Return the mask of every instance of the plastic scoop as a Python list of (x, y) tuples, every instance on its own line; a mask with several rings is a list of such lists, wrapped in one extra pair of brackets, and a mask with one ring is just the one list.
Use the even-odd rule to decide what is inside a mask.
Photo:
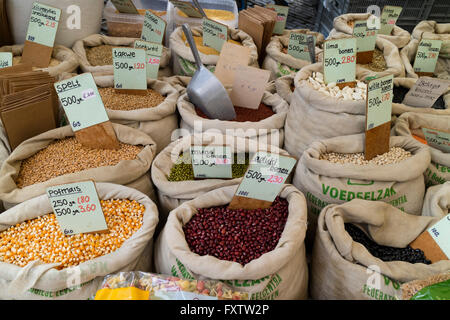
[(230, 98), (222, 83), (202, 64), (198, 51), (188, 24), (183, 24), (182, 27), (184, 33), (187, 39), (196, 62), (197, 69), (187, 88), (187, 93), (190, 101), (211, 119), (228, 120), (232, 120), (236, 118), (236, 114)]

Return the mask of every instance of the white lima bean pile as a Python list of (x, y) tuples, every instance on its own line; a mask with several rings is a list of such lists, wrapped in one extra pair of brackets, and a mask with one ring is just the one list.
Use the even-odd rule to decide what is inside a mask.
[(340, 99), (347, 100), (352, 100), (356, 101), (361, 100), (366, 100), (366, 93), (367, 85), (363, 82), (357, 80), (356, 88), (349, 87), (351, 86), (346, 86), (342, 89), (340, 89), (335, 82), (332, 82), (327, 85), (325, 83), (323, 74), (319, 72), (313, 72), (311, 77), (308, 78), (308, 82), (314, 89), (319, 91), (328, 96), (333, 97)]
[(371, 164), (380, 165), (396, 164), (412, 156), (410, 152), (403, 149), (399, 147), (392, 147), (389, 151), (383, 154), (379, 155), (374, 158), (370, 160), (365, 160), (364, 153), (337, 153), (333, 152), (321, 154), (319, 159), (328, 161), (333, 163), (344, 164), (367, 165)]

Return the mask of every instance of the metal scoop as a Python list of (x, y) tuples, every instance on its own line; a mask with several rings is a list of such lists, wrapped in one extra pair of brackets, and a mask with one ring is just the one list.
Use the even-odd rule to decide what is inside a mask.
[(199, 0), (193, 0), (193, 2), (196, 7), (200, 12), (204, 18), (207, 18), (207, 16), (203, 9), (198, 1)]
[(188, 24), (183, 24), (182, 28), (189, 44), (196, 63), (197, 69), (187, 88), (187, 93), (190, 101), (211, 119), (228, 120), (232, 120), (236, 118), (236, 114), (230, 98), (222, 83), (202, 64), (198, 51)]

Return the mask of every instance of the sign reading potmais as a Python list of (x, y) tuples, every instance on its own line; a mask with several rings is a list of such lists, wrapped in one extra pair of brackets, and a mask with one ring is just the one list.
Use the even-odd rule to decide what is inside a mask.
[(104, 122), (109, 121), (106, 111), (91, 73), (86, 73), (54, 84), (57, 94), (67, 116), (72, 129), (75, 132), (85, 128), (93, 126)]
[(11, 52), (0, 52), (0, 68), (4, 68), (12, 66), (13, 58), (13, 56)]
[(341, 83), (354, 82), (356, 73), (356, 38), (352, 37), (353, 38), (348, 38), (325, 41), (324, 58), (324, 77), (325, 83)]
[[(294, 57), (295, 58), (307, 61), (311, 61), (308, 46), (308, 34), (292, 32), (290, 34), (288, 48), (288, 54)], [(316, 37), (312, 35), (314, 44), (314, 47), (316, 44)]]
[(142, 90), (146, 90), (147, 86), (146, 55), (146, 51), (142, 49), (124, 48), (113, 48), (114, 83), (114, 88), (117, 89)]
[(98, 231), (108, 230), (96, 189), (93, 181), (84, 181), (75, 183), (56, 186), (47, 188), (46, 192), (58, 222), (64, 235), (68, 235)]
[(194, 178), (232, 178), (232, 156), (230, 147), (224, 146), (191, 146), (190, 151), (194, 174)]

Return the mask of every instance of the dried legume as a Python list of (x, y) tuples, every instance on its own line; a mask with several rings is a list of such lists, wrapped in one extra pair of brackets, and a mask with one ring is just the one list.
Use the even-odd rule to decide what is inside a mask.
[(366, 100), (366, 91), (367, 85), (363, 82), (357, 80), (355, 89), (349, 86), (345, 86), (342, 90), (333, 82), (326, 84), (325, 83), (323, 74), (319, 72), (313, 72), (311, 77), (308, 78), (307, 81), (314, 89), (319, 91), (328, 96), (340, 99), (347, 100)]
[[(248, 108), (240, 107), (235, 106), (234, 108), (236, 113), (236, 118), (230, 121), (243, 122), (248, 121), (253, 122), (257, 122), (269, 118), (275, 114), (272, 109), (264, 104), (262, 102), (257, 110)], [(196, 107), (195, 109), (198, 116), (203, 118), (208, 119), (210, 118), (204, 114), (200, 109)]]
[(124, 46), (99, 45), (101, 46), (99, 46), (86, 48), (86, 57), (89, 62), (92, 66), (96, 66), (111, 65), (113, 64), (112, 49), (115, 48), (119, 48)]
[(394, 261), (404, 261), (410, 263), (418, 263), (431, 264), (431, 261), (427, 260), (422, 250), (418, 249), (414, 249), (409, 246), (402, 248), (398, 248), (380, 245), (375, 242), (371, 239), (360, 229), (354, 225), (350, 223), (346, 223), (345, 228), (354, 241), (360, 243), (374, 256), (382, 260), (387, 262)]
[[(172, 168), (169, 176), (167, 181), (179, 181), (194, 180), (194, 176), (193, 167), (191, 163), (191, 159), (189, 153), (183, 153), (179, 158), (175, 164)], [(234, 153), (234, 160), (232, 166), (232, 178), (238, 178), (243, 177), (245, 173), (249, 164), (249, 155), (245, 153), (245, 163), (241, 164), (238, 163), (238, 155)]]
[(125, 240), (129, 238), (142, 226), (145, 207), (136, 201), (120, 199), (101, 200), (101, 204), (109, 232), (100, 234), (79, 234), (68, 236), (64, 235), (59, 226), (55, 215), (51, 213), (15, 225), (0, 233), (0, 261), (17, 265), (23, 267), (32, 261), (40, 260), (44, 263), (62, 263), (57, 269), (61, 269), (77, 265), (84, 262), (113, 252), (121, 247)]
[(372, 62), (368, 64), (359, 64), (360, 66), (371, 70), (377, 72), (382, 72), (386, 70), (387, 68), (387, 64), (383, 53), (380, 49), (376, 48), (375, 47), (373, 54)]
[(55, 177), (80, 171), (105, 166), (113, 166), (124, 160), (132, 160), (136, 158), (139, 153), (144, 147), (121, 143), (119, 150), (93, 149), (82, 146), (74, 137), (70, 137), (53, 142), (32, 156), (22, 161), (21, 166), (16, 182), (17, 186), (21, 188), (38, 183), (43, 182)]
[(364, 153), (339, 153), (333, 152), (325, 153), (321, 154), (319, 160), (324, 160), (329, 161), (333, 163), (346, 164), (367, 165), (371, 164), (380, 165), (385, 165), (398, 163), (412, 156), (410, 152), (403, 149), (399, 147), (391, 147), (389, 152), (379, 155), (374, 158), (370, 160), (365, 160)]
[(201, 256), (210, 255), (222, 260), (237, 262), (244, 265), (268, 252), (275, 249), (284, 230), (288, 215), (288, 201), (282, 198), (277, 197), (270, 208), (265, 209), (247, 210), (242, 209), (236, 210), (227, 209), (227, 206), (220, 206), (208, 208), (201, 208), (183, 228), (187, 242), (191, 251)]
[(105, 108), (113, 110), (124, 110), (128, 111), (132, 110), (148, 108), (156, 107), (163, 102), (165, 98), (159, 93), (151, 89), (147, 89), (145, 95), (122, 93), (117, 93), (114, 88), (99, 88), (99, 92), (103, 101)]

